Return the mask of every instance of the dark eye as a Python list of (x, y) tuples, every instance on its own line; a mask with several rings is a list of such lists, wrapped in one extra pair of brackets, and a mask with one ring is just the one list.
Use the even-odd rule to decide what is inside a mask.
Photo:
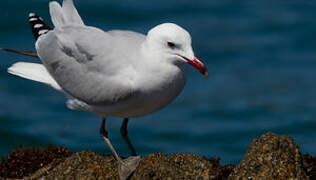
[(167, 42), (167, 44), (170, 48), (174, 48), (176, 46), (175, 43), (171, 42)]

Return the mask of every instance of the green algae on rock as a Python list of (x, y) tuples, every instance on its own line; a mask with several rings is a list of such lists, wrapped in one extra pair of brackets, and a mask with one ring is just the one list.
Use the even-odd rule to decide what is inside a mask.
[(299, 151), (298, 145), (293, 141), (293, 139), (287, 136), (279, 136), (272, 133), (268, 133), (263, 135), (259, 138), (254, 140), (249, 147), (244, 158), (241, 162), (233, 171), (229, 177), (229, 179), (245, 179), (243, 178), (252, 179), (308, 179), (305, 171), (303, 165), (302, 157)]

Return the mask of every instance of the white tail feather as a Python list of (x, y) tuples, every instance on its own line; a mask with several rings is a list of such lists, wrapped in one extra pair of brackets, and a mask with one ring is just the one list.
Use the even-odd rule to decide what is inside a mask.
[(42, 64), (32, 63), (23, 62), (20, 62), (13, 64), (8, 70), (9, 73), (15, 75), (28, 79), (39, 82), (44, 83), (51, 86), (57, 90), (62, 91), (62, 89), (57, 83), (51, 76), (46, 69)]

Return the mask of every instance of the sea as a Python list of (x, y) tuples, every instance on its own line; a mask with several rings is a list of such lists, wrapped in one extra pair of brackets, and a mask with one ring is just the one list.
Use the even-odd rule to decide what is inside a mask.
[[(188, 66), (188, 80), (185, 88), (178, 98), (165, 108), (153, 114), (139, 118), (131, 119), (128, 128), (130, 138), (138, 154), (144, 156), (151, 153), (162, 152), (167, 154), (187, 152), (220, 159), (222, 164), (238, 164), (242, 159), (250, 143), (264, 133), (271, 132), (292, 137), (299, 146), (302, 153), (316, 154), (316, 10), (316, 1), (306, 0), (289, 0), (285, 1), (265, 0), (197, 0), (169, 0), (151, 1), (129, 0), (73, 0), (86, 25), (95, 26), (104, 30), (122, 29), (136, 31), (146, 34), (152, 27), (165, 22), (177, 23), (191, 33), (194, 52), (208, 67), (209, 77), (205, 78), (196, 70)], [(0, 52), (0, 156), (6, 156), (13, 149), (20, 145), (46, 147), (48, 143), (68, 147), (73, 151), (90, 150), (106, 155), (111, 155), (110, 151), (99, 135), (100, 117), (89, 113), (73, 111), (67, 108), (65, 104), (66, 99), (64, 95), (48, 86), (7, 74), (7, 68), (14, 63), (21, 61), (40, 63), (39, 59), (4, 52)], [(35, 43), (28, 21), (28, 13), (34, 12), (42, 17), (51, 25), (47, 0), (0, 0), (0, 47), (35, 51)], [(121, 118), (109, 117), (107, 124), (110, 138), (121, 156), (129, 156), (129, 150), (120, 135)]]

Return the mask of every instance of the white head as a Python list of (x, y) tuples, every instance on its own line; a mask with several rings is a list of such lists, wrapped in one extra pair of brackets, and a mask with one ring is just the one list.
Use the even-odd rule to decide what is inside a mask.
[(186, 30), (179, 26), (175, 24), (171, 23), (165, 23), (157, 26), (152, 29), (148, 32), (147, 39), (147, 44), (151, 50), (157, 52), (162, 55), (165, 56), (167, 61), (174, 64), (180, 64), (187, 63), (191, 65), (197, 69), (207, 77), (208, 73), (204, 65), (194, 54), (191, 44), (192, 43), (190, 34)]

